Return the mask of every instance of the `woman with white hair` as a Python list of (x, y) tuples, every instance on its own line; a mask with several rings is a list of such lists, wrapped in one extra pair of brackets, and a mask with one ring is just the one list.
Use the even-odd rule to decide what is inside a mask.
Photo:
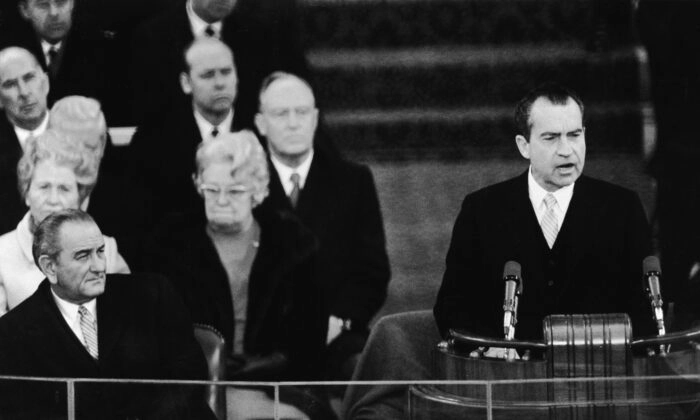
[[(196, 154), (195, 187), (203, 199), (205, 218), (189, 215), (173, 216), (157, 229), (152, 242), (145, 248), (149, 251), (146, 265), (149, 270), (163, 273), (170, 278), (181, 293), (195, 323), (208, 324), (222, 333), (227, 344), (226, 359), (227, 380), (248, 380), (269, 381), (318, 379), (321, 356), (325, 342), (326, 317), (321, 306), (320, 288), (312, 282), (316, 249), (315, 238), (289, 213), (261, 211), (258, 206), (267, 195), (269, 179), (266, 156), (255, 135), (248, 130), (235, 133), (221, 133), (218, 137), (201, 143)], [(260, 390), (233, 397), (229, 391), (229, 415), (234, 408), (230, 401), (248, 401), (263, 394)]]
[[(18, 164), (18, 185), (20, 193), (29, 209), (15, 230), (0, 236), (0, 315), (12, 309), (32, 294), (43, 280), (44, 276), (34, 262), (32, 255), (33, 232), (38, 224), (48, 215), (59, 210), (80, 208), (90, 193), (97, 179), (99, 160), (96, 154), (89, 153), (64, 134), (52, 128), (37, 137), (28, 139), (23, 155)], [(105, 256), (108, 273), (129, 273), (129, 268), (118, 252), (116, 242), (113, 238), (105, 236)]]
[(135, 192), (129, 189), (125, 183), (123, 169), (125, 165), (123, 151), (117, 150), (109, 140), (106, 121), (99, 102), (95, 99), (82, 96), (67, 96), (57, 101), (50, 110), (49, 128), (62, 132), (78, 147), (93, 155), (99, 166), (99, 177), (89, 197), (84, 200), (81, 209), (88, 212), (95, 220), (103, 232), (117, 237), (122, 253), (133, 267), (138, 260), (139, 241), (142, 235), (131, 235), (129, 222), (134, 218), (134, 214), (137, 210), (134, 203)]

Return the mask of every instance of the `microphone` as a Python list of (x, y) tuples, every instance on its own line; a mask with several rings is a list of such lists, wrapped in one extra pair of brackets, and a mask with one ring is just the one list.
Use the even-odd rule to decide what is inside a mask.
[(503, 306), (504, 313), (503, 326), (506, 340), (513, 340), (515, 332), (515, 326), (517, 323), (517, 316), (518, 302), (519, 298), (522, 293), (521, 268), (520, 264), (514, 261), (508, 261), (504, 267), (503, 279), (505, 284), (505, 294)]
[(661, 272), (659, 259), (655, 256), (648, 256), (643, 261), (643, 268), (646, 290), (652, 307), (653, 317), (657, 325), (657, 329), (660, 336), (665, 335), (665, 330), (663, 310), (663, 302), (661, 294), (660, 280)]

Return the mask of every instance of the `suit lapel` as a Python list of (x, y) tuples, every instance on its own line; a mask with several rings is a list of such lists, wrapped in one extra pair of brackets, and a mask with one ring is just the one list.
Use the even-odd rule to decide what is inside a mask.
[(105, 292), (97, 298), (97, 313), (99, 360), (107, 360), (121, 336), (125, 321), (124, 317), (128, 317), (130, 315), (123, 310), (125, 302), (119, 300), (117, 294), (109, 292), (110, 281), (119, 281), (108, 277), (105, 288)]
[(328, 206), (334, 202), (334, 197), (337, 192), (333, 187), (334, 183), (334, 174), (328, 162), (324, 160), (324, 156), (315, 152), (304, 187), (300, 192), (295, 213), (306, 223), (318, 223), (316, 221), (325, 219), (329, 216)]
[(543, 244), (546, 248), (546, 242), (529, 197), (527, 169), (522, 175), (515, 179), (510, 192), (508, 202), (512, 205), (509, 212), (511, 227), (509, 230), (516, 234), (509, 238), (513, 245), (515, 250), (521, 250), (522, 254), (513, 257), (519, 258), (523, 261), (539, 261), (537, 255)]
[(272, 209), (283, 209), (291, 211), (293, 210), (288, 197), (285, 192), (278, 173), (268, 156), (268, 165), (270, 169), (269, 191), (269, 195), (265, 201), (269, 201)]
[(557, 253), (566, 255), (567, 269), (568, 277), (572, 278), (572, 274), (573, 267), (579, 266), (578, 262), (585, 254), (584, 250), (590, 245), (585, 241), (595, 237), (590, 231), (595, 228), (603, 210), (601, 206), (596, 205), (592, 200), (595, 200), (595, 195), (590, 194), (589, 185), (585, 177), (580, 177), (577, 181), (574, 187), (574, 192), (563, 224), (557, 237), (553, 251)]
[[(94, 376), (97, 365), (83, 345), (65, 321), (53, 298), (48, 280), (44, 280), (39, 287), (38, 297), (40, 308), (37, 312), (38, 319), (32, 323), (28, 323), (27, 335), (35, 337), (33, 342), (42, 343), (51, 343), (51, 355), (46, 357), (52, 357), (64, 364), (63, 369), (74, 372), (73, 376)], [(35, 349), (39, 351), (47, 351), (44, 349)]]

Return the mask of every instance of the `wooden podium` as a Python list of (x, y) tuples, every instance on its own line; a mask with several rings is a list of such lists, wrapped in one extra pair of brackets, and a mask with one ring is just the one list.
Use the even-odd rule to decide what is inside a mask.
[[(662, 420), (700, 418), (700, 379), (686, 375), (700, 375), (700, 351), (688, 344), (700, 338), (700, 329), (632, 341), (630, 320), (626, 314), (594, 314), (590, 315), (550, 315), (543, 320), (544, 338), (543, 342), (509, 341), (481, 337), (458, 331), (450, 331), (450, 338), (438, 345), (433, 354), (433, 367), (436, 379), (454, 380), (491, 381), (487, 384), (453, 384), (410, 387), (409, 392), (409, 411), (412, 420), (435, 419), (612, 419), (657, 419)], [(522, 353), (528, 351), (531, 355), (530, 360), (510, 360), (468, 356), (470, 351), (479, 346), (513, 348)], [(657, 349), (670, 344), (673, 352), (649, 355), (648, 349)]]

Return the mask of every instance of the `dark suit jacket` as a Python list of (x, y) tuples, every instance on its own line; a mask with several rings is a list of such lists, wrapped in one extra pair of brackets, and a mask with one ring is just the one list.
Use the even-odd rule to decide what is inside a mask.
[[(299, 26), (295, 0), (239, 0), (231, 14), (224, 19), (221, 38), (232, 49), (239, 79), (237, 99), (235, 105), (236, 119), (242, 127), (253, 128), (253, 118), (257, 110), (258, 94), (262, 80), (273, 71), (282, 70), (293, 72), (306, 77), (308, 72), (305, 58), (301, 47)], [(134, 92), (134, 108), (138, 121), (148, 120), (150, 115), (174, 103), (181, 103), (189, 101), (180, 88), (179, 75), (183, 69), (183, 50), (194, 40), (187, 14), (184, 1), (177, 1), (166, 11), (141, 26), (134, 34), (132, 73)]]
[(652, 334), (651, 310), (643, 292), (642, 279), (642, 260), (651, 251), (649, 227), (640, 201), (636, 193), (605, 182), (582, 176), (576, 182), (572, 199), (552, 251), (547, 245), (529, 198), (527, 172), (520, 176), (467, 195), (455, 224), (446, 262), (446, 270), (434, 310), (437, 323), (443, 335), (451, 327), (493, 337), (502, 337), (504, 284), (502, 280), (504, 264), (511, 259), (522, 265), (523, 295), (520, 299), (516, 339), (542, 339), (541, 321), (547, 314), (576, 313), (628, 313), (631, 317), (635, 335)]
[[(17, 25), (7, 26), (0, 33), (0, 45), (4, 47), (12, 45), (20, 46), (32, 52), (49, 76), (50, 82), (50, 88), (48, 96), (48, 106), (51, 107), (57, 100), (70, 95), (80, 95), (95, 98), (103, 102), (104, 98), (106, 65), (104, 52), (107, 46), (106, 41), (102, 33), (87, 22), (74, 19), (73, 25), (58, 54), (59, 66), (55, 75), (49, 71), (39, 39), (30, 25), (26, 21)], [(105, 109), (105, 113), (109, 118), (110, 110)]]
[[(105, 292), (97, 298), (99, 360), (95, 361), (67, 325), (51, 294), (49, 282), (45, 280), (31, 297), (0, 319), (0, 374), (49, 377), (164, 379), (207, 379), (206, 363), (199, 346), (194, 338), (191, 323), (182, 302), (166, 280), (160, 277), (143, 275), (108, 275)], [(78, 418), (199, 418), (208, 414), (203, 395), (192, 388), (168, 386), (132, 386), (87, 383), (76, 387)], [(12, 413), (9, 418), (23, 417), (34, 418), (66, 413), (65, 384), (6, 384), (8, 389), (2, 389), (3, 414)]]
[[(260, 244), (250, 273), (246, 325), (244, 335), (244, 350), (246, 355), (267, 356), (274, 352), (284, 353), (290, 362), (290, 370), (275, 380), (308, 380), (317, 378), (319, 357), (324, 346), (327, 324), (320, 297), (320, 291), (312, 281), (316, 252), (316, 242), (311, 233), (303, 227), (291, 213), (255, 211), (255, 217), (260, 227)], [(200, 217), (189, 215), (172, 215), (160, 226), (149, 243), (146, 268), (168, 275), (181, 293), (191, 313), (194, 322), (213, 326), (224, 335), (230, 355), (234, 334), (234, 302), (231, 295), (228, 277), (213, 243), (206, 233), (206, 221)]]
[(17, 169), (17, 165), (22, 153), (22, 149), (14, 130), (13, 126), (6, 117), (5, 113), (0, 114), (0, 234), (14, 230), (21, 219), (26, 212), (27, 208), (19, 193), (18, 186)]
[(299, 196), (296, 209), (292, 209), (274, 166), (270, 165), (270, 194), (262, 205), (270, 208), (292, 210), (317, 237), (319, 245), (317, 280), (325, 291), (327, 310), (332, 314), (344, 319), (349, 318), (360, 328), (368, 323), (385, 301), (390, 273), (383, 223), (378, 197), (371, 172), (368, 167), (337, 158), (323, 148), (316, 148), (310, 170), (304, 187)]

